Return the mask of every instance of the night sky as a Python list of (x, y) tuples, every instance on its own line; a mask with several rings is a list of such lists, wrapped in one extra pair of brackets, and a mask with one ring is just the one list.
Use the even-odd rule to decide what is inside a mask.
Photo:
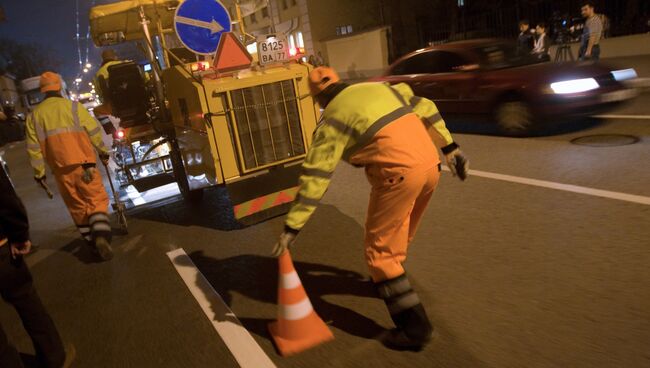
[[(0, 37), (12, 39), (19, 42), (31, 42), (52, 49), (57, 59), (61, 61), (61, 65), (53, 65), (52, 69), (62, 74), (69, 82), (79, 72), (77, 46), (75, 38), (76, 32), (76, 0), (0, 0), (0, 4), (5, 10), (7, 21), (0, 23)], [(115, 0), (78, 0), (79, 6), (80, 31), (81, 37), (85, 38), (88, 30), (88, 14), (93, 3), (102, 4), (115, 2)], [(84, 79), (84, 83), (92, 78), (100, 61), (99, 52), (90, 39), (88, 41), (90, 56), (89, 62), (93, 64), (93, 68)], [(82, 61), (85, 61), (86, 40), (82, 38)]]

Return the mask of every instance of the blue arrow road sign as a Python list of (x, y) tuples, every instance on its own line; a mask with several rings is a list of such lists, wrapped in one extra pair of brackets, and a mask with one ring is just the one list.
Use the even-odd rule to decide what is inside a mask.
[(231, 31), (231, 21), (227, 9), (217, 0), (186, 0), (177, 7), (174, 21), (176, 32), (183, 45), (197, 54), (202, 54), (206, 55), (215, 53), (222, 33)]

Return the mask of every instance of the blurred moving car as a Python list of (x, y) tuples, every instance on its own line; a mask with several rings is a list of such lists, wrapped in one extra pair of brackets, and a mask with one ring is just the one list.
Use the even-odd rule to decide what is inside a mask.
[(89, 93), (83, 93), (78, 96), (78, 100), (88, 111), (92, 113), (93, 112), (95, 107), (99, 105), (93, 94)]
[(0, 146), (13, 142), (20, 141), (25, 139), (25, 124), (23, 119), (22, 121), (15, 112), (13, 106), (5, 106), (4, 108), (0, 106)]
[(434, 100), (442, 114), (466, 114), (488, 116), (497, 123), (502, 134), (513, 136), (526, 135), (542, 127), (571, 118), (587, 116), (607, 110), (624, 101), (634, 98), (638, 94), (635, 89), (626, 87), (621, 81), (637, 77), (633, 69), (616, 70), (603, 64), (567, 62), (563, 63), (552, 63), (544, 62), (533, 55), (519, 55), (514, 42), (492, 39), (483, 39), (449, 43), (418, 50), (401, 58), (391, 65), (381, 77), (374, 78), (373, 81), (384, 81), (394, 84), (404, 82), (410, 85), (416, 94)]

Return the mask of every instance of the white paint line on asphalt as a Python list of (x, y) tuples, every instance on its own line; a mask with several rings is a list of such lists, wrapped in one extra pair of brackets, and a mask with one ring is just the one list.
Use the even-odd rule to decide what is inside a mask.
[[(546, 188), (570, 192), (606, 198), (646, 205), (650, 205), (650, 197), (610, 191), (591, 188), (568, 184), (547, 181), (528, 178), (508, 175), (475, 170), (470, 170), (469, 175), (510, 182)], [(443, 170), (449, 171), (448, 167), (443, 167)]]
[(127, 187), (126, 191), (128, 196), (131, 200), (135, 206), (141, 205), (147, 203), (146, 201), (137, 190), (136, 188), (131, 185), (131, 186)]
[(167, 253), (172, 263), (190, 291), (213, 326), (233, 355), (240, 366), (245, 368), (252, 367), (256, 368), (275, 367), (274, 364), (230, 309), (204, 276), (196, 267), (193, 262), (183, 249), (180, 248)]
[(650, 120), (650, 115), (594, 115), (593, 117), (597, 118), (610, 119), (621, 119), (640, 120)]

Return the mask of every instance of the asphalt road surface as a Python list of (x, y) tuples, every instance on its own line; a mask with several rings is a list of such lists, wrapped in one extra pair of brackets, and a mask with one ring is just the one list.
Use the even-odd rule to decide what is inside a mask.
[[(218, 190), (209, 191), (203, 204), (192, 207), (175, 200), (162, 205), (145, 204), (129, 214), (130, 234), (115, 237), (116, 256), (111, 262), (98, 263), (80, 241), (58, 193), (50, 201), (33, 182), (23, 142), (3, 148), (16, 185), (31, 215), (33, 240), (41, 249), (27, 257), (39, 292), (65, 339), (77, 347), (76, 367), (235, 367), (239, 365), (166, 254), (181, 247), (275, 365), (284, 367), (650, 367), (650, 161), (650, 95), (610, 114), (621, 116), (592, 119), (546, 136), (520, 139), (481, 134), (456, 133), (456, 138), (471, 160), (473, 175), (464, 184), (445, 172), (410, 251), (406, 268), (436, 328), (435, 340), (420, 353), (391, 351), (378, 340), (391, 323), (383, 302), (374, 296), (363, 261), (362, 234), (369, 189), (362, 171), (341, 163), (322, 205), (299, 236), (293, 254), (298, 272), (315, 308), (332, 329), (335, 340), (293, 357), (281, 358), (276, 351), (265, 326), (276, 317), (277, 263), (268, 255), (283, 226), (280, 217), (244, 229), (227, 231)], [(0, 321), (21, 352), (34, 353), (13, 309), (0, 304)], [(587, 136), (583, 141), (591, 145), (576, 144), (575, 139)]]

